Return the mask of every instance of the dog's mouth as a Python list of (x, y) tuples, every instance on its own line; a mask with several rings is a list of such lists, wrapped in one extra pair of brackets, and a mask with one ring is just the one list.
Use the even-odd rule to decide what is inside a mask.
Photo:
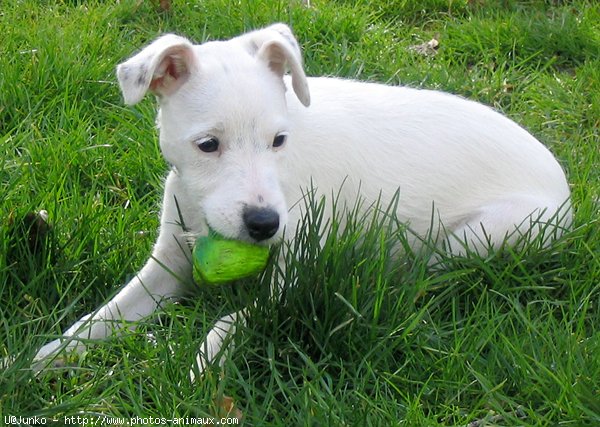
[[(264, 239), (258, 239), (252, 236), (244, 227), (240, 227), (240, 229), (237, 233), (223, 232), (207, 223), (205, 230), (207, 230), (206, 234), (213, 236), (230, 240), (235, 240), (266, 247), (270, 247), (279, 243), (282, 239), (277, 228), (271, 237)], [(205, 235), (204, 231), (199, 233), (195, 233), (191, 236), (193, 240), (197, 239), (201, 235)]]
[(244, 204), (236, 215), (219, 215), (215, 218), (205, 214), (206, 228), (209, 234), (215, 234), (227, 239), (242, 241), (253, 244), (263, 246), (269, 246), (281, 240), (282, 234), (281, 230), (282, 224), (286, 219), (281, 216), (277, 209), (271, 206), (264, 206), (248, 205)]

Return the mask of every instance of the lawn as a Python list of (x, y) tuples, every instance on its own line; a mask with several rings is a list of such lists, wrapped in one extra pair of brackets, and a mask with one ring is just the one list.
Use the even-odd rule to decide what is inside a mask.
[[(596, 1), (391, 0), (313, 0), (308, 7), (298, 0), (173, 0), (169, 11), (160, 10), (158, 1), (123, 0), (119, 2), (4, 0), (0, 8), (0, 190), (3, 196), (0, 206), (0, 357), (15, 356), (14, 363), (0, 371), (0, 425), (41, 421), (62, 426), (80, 416), (79, 424), (111, 416), (139, 420), (188, 418), (221, 417), (231, 404), (245, 426), (367, 426), (600, 425), (600, 100), (600, 7)], [(178, 32), (198, 42), (228, 37), (278, 21), (290, 24), (303, 47), (307, 74), (337, 76), (448, 91), (488, 104), (522, 124), (554, 152), (568, 174), (575, 214), (574, 228), (550, 247), (447, 260), (448, 269), (431, 271), (423, 253), (388, 256), (402, 235), (390, 220), (352, 217), (343, 231), (332, 222), (325, 237), (317, 235), (323, 207), (315, 200), (281, 283), (297, 282), (277, 302), (267, 297), (268, 276), (215, 290), (204, 290), (142, 322), (136, 331), (97, 344), (66, 367), (34, 375), (28, 367), (37, 348), (115, 293), (144, 264), (156, 236), (162, 183), (167, 167), (158, 148), (154, 125), (155, 101), (149, 97), (133, 108), (124, 107), (116, 81), (114, 66), (161, 33)], [(199, 382), (190, 383), (188, 372), (204, 336), (219, 316), (231, 311), (249, 296), (260, 301), (222, 368), (211, 369)], [(52, 227), (32, 245), (23, 217), (45, 209)], [(435, 39), (436, 49), (422, 48)]]

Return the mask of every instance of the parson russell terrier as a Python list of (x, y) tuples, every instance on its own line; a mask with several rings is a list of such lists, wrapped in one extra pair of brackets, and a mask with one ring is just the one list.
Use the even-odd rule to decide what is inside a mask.
[[(464, 253), (466, 246), (478, 252), (516, 242), (521, 235), (557, 234), (571, 223), (570, 192), (563, 170), (550, 152), (522, 127), (487, 106), (445, 93), (325, 77), (307, 78), (303, 69), (300, 47), (288, 26), (277, 24), (229, 40), (193, 45), (188, 39), (169, 34), (159, 38), (117, 68), (117, 75), (126, 105), (137, 104), (149, 91), (156, 95), (160, 106), (157, 119), (163, 156), (173, 167), (165, 182), (160, 232), (150, 258), (136, 276), (110, 301), (66, 330), (63, 337), (44, 345), (34, 358), (34, 368), (39, 370), (54, 363), (61, 350), (82, 350), (88, 339), (101, 339), (154, 312), (165, 302), (183, 295), (191, 278), (189, 238), (207, 233), (209, 227), (226, 237), (269, 245), (293, 236), (302, 213), (302, 200), (308, 187), (323, 195), (339, 194), (338, 204), (354, 205), (358, 196), (368, 204), (378, 199), (383, 206), (399, 193), (396, 216), (407, 223), (416, 236), (439, 235), (439, 247), (451, 255)], [(219, 319), (199, 350), (196, 373), (218, 358), (225, 337), (233, 333), (242, 316), (238, 313)]]

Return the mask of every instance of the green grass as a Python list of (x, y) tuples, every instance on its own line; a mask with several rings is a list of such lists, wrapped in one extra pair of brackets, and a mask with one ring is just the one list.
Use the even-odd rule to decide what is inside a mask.
[[(501, 425), (600, 425), (600, 237), (598, 219), (600, 177), (600, 9), (595, 1), (365, 1), (313, 1), (309, 9), (297, 1), (174, 1), (171, 12), (159, 12), (155, 3), (125, 0), (120, 2), (5, 0), (0, 9), (0, 125), (1, 156), (0, 356), (17, 355), (15, 363), (0, 373), (0, 426), (9, 415), (57, 417), (85, 414), (130, 417), (198, 417), (217, 414), (215, 399), (231, 395), (248, 425), (420, 425), (461, 426), (478, 420)], [(71, 367), (34, 376), (27, 368), (36, 348), (112, 295), (145, 262), (156, 234), (162, 177), (165, 171), (153, 128), (154, 104), (150, 98), (134, 108), (123, 108), (114, 73), (115, 65), (156, 35), (172, 30), (198, 41), (228, 37), (276, 21), (289, 22), (304, 47), (308, 74), (324, 74), (446, 90), (489, 104), (523, 124), (555, 153), (569, 176), (575, 210), (575, 228), (551, 248), (449, 260), (446, 271), (429, 271), (424, 254), (389, 255), (402, 236), (393, 220), (353, 217), (343, 232), (334, 221), (321, 248), (316, 230), (322, 213), (316, 200), (299, 239), (303, 244), (290, 259), (282, 282), (297, 281), (296, 288), (286, 288), (280, 303), (266, 298), (267, 279), (231, 289), (204, 291), (142, 323), (136, 332), (95, 345)], [(204, 335), (219, 316), (239, 306), (248, 293), (261, 300), (222, 370), (214, 369), (195, 385), (189, 383), (188, 372)], [(46, 208), (53, 227), (42, 249), (31, 255), (17, 221), (28, 212)], [(408, 47), (434, 38), (441, 42), (436, 56), (417, 55)]]

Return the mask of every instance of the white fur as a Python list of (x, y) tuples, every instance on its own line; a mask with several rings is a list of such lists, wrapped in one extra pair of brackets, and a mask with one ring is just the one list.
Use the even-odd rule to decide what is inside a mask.
[[(384, 207), (399, 189), (398, 215), (418, 234), (443, 233), (443, 242), (452, 253), (461, 253), (466, 242), (476, 250), (487, 250), (483, 242), (498, 244), (515, 231), (525, 232), (533, 225), (533, 235), (564, 206), (564, 213), (556, 223), (560, 228), (570, 222), (569, 189), (563, 171), (551, 153), (522, 127), (484, 105), (441, 92), (380, 85), (333, 78), (305, 78), (299, 48), (289, 28), (279, 24), (226, 41), (193, 45), (186, 39), (172, 35), (162, 37), (118, 67), (118, 77), (127, 104), (136, 104), (149, 89), (159, 97), (160, 146), (166, 160), (174, 166), (166, 179), (160, 233), (151, 257), (138, 274), (107, 304), (69, 328), (62, 339), (46, 344), (36, 356), (36, 367), (44, 367), (62, 346), (82, 350), (81, 338), (98, 339), (155, 311), (163, 301), (182, 295), (191, 276), (188, 236), (206, 234), (208, 225), (227, 237), (253, 241), (243, 218), (244, 207), (270, 208), (279, 215), (279, 229), (260, 244), (273, 244), (285, 236), (294, 236), (304, 190), (314, 186), (321, 195), (340, 192), (342, 200), (352, 205), (358, 196), (371, 203), (381, 196)], [(202, 347), (197, 363), (200, 370), (219, 356), (223, 339), (234, 331), (236, 314), (220, 319)], [(196, 145), (214, 136), (221, 142), (216, 152), (205, 153)], [(280, 148), (271, 147), (275, 135), (288, 134), (287, 142)], [(444, 227), (431, 231), (432, 214)], [(291, 77), (282, 76), (286, 68), (291, 71)]]

